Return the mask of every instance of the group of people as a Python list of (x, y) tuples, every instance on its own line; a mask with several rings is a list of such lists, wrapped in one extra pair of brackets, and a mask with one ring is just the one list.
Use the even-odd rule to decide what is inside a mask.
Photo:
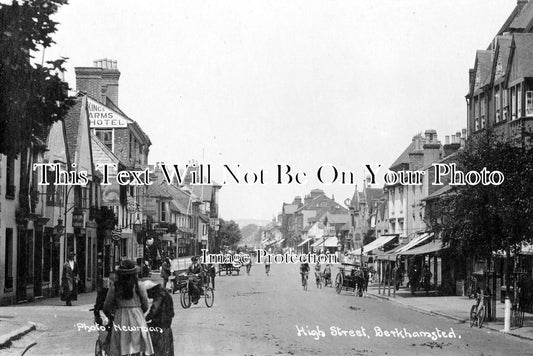
[[(139, 281), (137, 276), (139, 272), (135, 263), (130, 260), (123, 260), (110, 278), (109, 290), (104, 294), (99, 294), (95, 306), (95, 317), (101, 309), (109, 321), (108, 325), (107, 350), (108, 354), (116, 356), (123, 355), (151, 355), (174, 356), (174, 341), (171, 326), (174, 315), (173, 301), (171, 296), (165, 287), (150, 280)], [(152, 305), (149, 304), (149, 299), (152, 299)], [(105, 299), (101, 297), (105, 295)]]
[[(108, 319), (108, 335), (106, 343), (109, 355), (152, 355), (169, 356), (174, 355), (173, 336), (171, 328), (172, 320), (174, 316), (173, 299), (166, 286), (171, 274), (170, 260), (166, 258), (162, 264), (161, 273), (164, 285), (158, 284), (150, 280), (138, 281), (139, 270), (134, 262), (130, 260), (123, 260), (110, 278), (109, 288), (99, 292), (95, 306), (95, 320), (99, 325), (103, 324), (100, 314), (100, 309)], [(77, 299), (78, 266), (74, 260), (75, 254), (71, 251), (63, 267), (63, 273), (61, 298), (68, 306), (72, 306), (72, 301)], [(188, 268), (188, 274), (198, 276), (198, 283), (193, 283), (191, 293), (193, 303), (197, 303), (203, 291), (204, 284), (210, 282), (214, 288), (214, 265), (209, 266), (200, 264), (197, 257), (191, 257), (191, 264)], [(148, 299), (152, 299), (151, 307)]]
[[(315, 273), (315, 277), (317, 285), (322, 284), (322, 277), (326, 283), (331, 280), (331, 264), (326, 264), (324, 269), (325, 270), (321, 271), (321, 265), (318, 261), (314, 266)], [(301, 282), (303, 287), (307, 282), (308, 276), (310, 269), (309, 263), (305, 262), (300, 265)]]

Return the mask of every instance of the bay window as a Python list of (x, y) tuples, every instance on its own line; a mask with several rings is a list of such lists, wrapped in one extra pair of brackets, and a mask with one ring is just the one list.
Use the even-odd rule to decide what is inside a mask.
[(526, 100), (525, 98), (526, 104), (526, 116), (533, 116), (533, 91), (526, 91)]

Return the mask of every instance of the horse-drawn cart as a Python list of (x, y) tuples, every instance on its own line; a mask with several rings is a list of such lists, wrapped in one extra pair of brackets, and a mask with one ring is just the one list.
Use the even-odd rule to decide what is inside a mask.
[(234, 273), (235, 271), (238, 276), (240, 273), (240, 271), (241, 265), (237, 266), (231, 263), (227, 263), (229, 264), (221, 264), (219, 265), (219, 269), (218, 273), (220, 277), (221, 276), (223, 271), (225, 272), (225, 275), (233, 275), (233, 271)]
[(339, 271), (335, 279), (335, 288), (338, 295), (344, 290), (348, 291), (352, 291), (361, 297), (363, 295), (363, 291), (365, 284), (364, 276), (363, 272), (359, 267), (359, 265), (347, 263), (342, 263), (342, 267), (339, 267)]

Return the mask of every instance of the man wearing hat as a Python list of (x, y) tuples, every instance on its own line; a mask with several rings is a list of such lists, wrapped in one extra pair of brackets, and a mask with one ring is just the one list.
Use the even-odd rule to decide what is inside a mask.
[(71, 300), (77, 300), (77, 283), (79, 279), (77, 263), (74, 260), (75, 253), (71, 251), (68, 255), (68, 260), (63, 264), (62, 282), (61, 286), (62, 290), (61, 300), (66, 301), (66, 306), (72, 306)]
[(192, 264), (191, 264), (188, 269), (188, 274), (198, 275), (199, 279), (199, 283), (192, 283), (192, 287), (193, 303), (195, 304), (197, 303), (200, 296), (203, 292), (203, 270), (201, 266), (198, 262), (198, 258), (194, 256), (191, 258)]

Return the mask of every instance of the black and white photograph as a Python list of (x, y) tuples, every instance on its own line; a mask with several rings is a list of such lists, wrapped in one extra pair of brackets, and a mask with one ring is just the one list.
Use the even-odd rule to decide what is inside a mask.
[(467, 1), (373, 0), (0, 0), (0, 355), (13, 356), (65, 355), (132, 356), (421, 355), (533, 355), (533, 0), (471, 0)]

